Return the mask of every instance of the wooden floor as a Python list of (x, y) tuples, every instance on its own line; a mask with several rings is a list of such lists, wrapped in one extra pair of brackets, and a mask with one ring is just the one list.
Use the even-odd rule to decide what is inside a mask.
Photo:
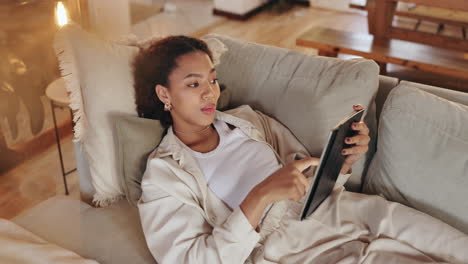
[(366, 17), (351, 13), (323, 10), (297, 6), (288, 12), (281, 15), (271, 12), (265, 11), (244, 22), (231, 20), (224, 20), (207, 27), (192, 34), (192, 36), (199, 37), (211, 33), (221, 34), (248, 41), (291, 49), (309, 54), (316, 54), (316, 50), (299, 47), (295, 45), (295, 39), (312, 26), (320, 25), (353, 32), (367, 32)]
[[(58, 151), (54, 144), (42, 153), (23, 163), (11, 170), (1, 175), (0, 176), (0, 218), (4, 218), (9, 219), (40, 202), (58, 194), (65, 194), (65, 191), (61, 174)], [(62, 139), (62, 148), (64, 156), (64, 163), (66, 170), (68, 170), (76, 167), (75, 159), (72, 141), (72, 135)], [(70, 195), (79, 199), (79, 188), (77, 171), (67, 175), (68, 186)]]
[[(316, 50), (295, 46), (296, 38), (309, 28), (313, 26), (321, 26), (354, 32), (367, 32), (366, 17), (361, 15), (334, 11), (322, 10), (304, 7), (296, 7), (286, 13), (280, 15), (267, 12), (263, 12), (244, 22), (223, 19), (191, 35), (199, 37), (209, 33), (222, 34), (249, 41), (286, 48), (309, 54), (317, 54)], [(0, 218), (10, 218), (31, 207), (39, 202), (57, 194), (63, 194), (64, 190), (58, 160), (58, 155), (56, 147), (52, 146), (43, 153), (0, 176)], [(468, 83), (458, 80), (409, 70), (399, 67), (389, 67), (389, 74), (415, 81), (456, 89), (462, 86), (461, 90), (466, 90)], [(71, 136), (63, 140), (65, 162), (68, 169), (75, 167), (73, 147)], [(78, 198), (79, 192), (77, 173), (75, 172), (67, 176), (71, 195)]]

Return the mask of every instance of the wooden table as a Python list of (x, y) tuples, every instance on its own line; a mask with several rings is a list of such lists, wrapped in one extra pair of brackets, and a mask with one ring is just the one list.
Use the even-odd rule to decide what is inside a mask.
[(398, 28), (392, 26), (393, 17), (396, 11), (397, 2), (406, 2), (435, 7), (464, 11), (468, 11), (468, 0), (367, 0), (366, 8), (368, 12), (368, 25), (369, 33), (375, 36), (375, 41), (379, 43), (384, 43), (391, 39), (397, 39), (413, 41), (446, 48), (456, 49), (464, 51), (468, 51), (468, 41), (451, 37), (438, 35), (429, 33), (406, 29)]
[(385, 73), (385, 69), (386, 63), (396, 64), (424, 71), (433, 72), (459, 78), (468, 79), (468, 54), (464, 52), (454, 50), (450, 50), (413, 42), (394, 39), (390, 39), (383, 43), (376, 42), (374, 36), (364, 33), (357, 33), (342, 31), (320, 27), (314, 27), (299, 37), (296, 41), (296, 45), (314, 48), (319, 50), (319, 55), (336, 57), (338, 53), (350, 54), (360, 56), (377, 61), (381, 67), (382, 73)]

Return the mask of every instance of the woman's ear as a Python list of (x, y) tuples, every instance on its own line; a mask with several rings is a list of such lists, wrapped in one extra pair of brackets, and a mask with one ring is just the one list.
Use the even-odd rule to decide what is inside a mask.
[(155, 91), (157, 96), (158, 96), (159, 100), (163, 102), (163, 103), (167, 103), (170, 104), (170, 96), (167, 88), (166, 87), (159, 84), (158, 83), (155, 87)]

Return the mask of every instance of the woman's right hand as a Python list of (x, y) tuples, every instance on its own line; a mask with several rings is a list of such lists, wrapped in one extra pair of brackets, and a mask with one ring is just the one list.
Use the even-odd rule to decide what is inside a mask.
[(304, 176), (302, 172), (311, 166), (317, 166), (319, 163), (319, 159), (314, 157), (303, 159), (292, 162), (279, 169), (263, 181), (253, 188), (259, 195), (264, 195), (268, 204), (283, 200), (289, 200), (298, 201), (306, 194), (307, 190), (310, 185), (310, 181)]
[(286, 165), (272, 174), (253, 188), (243, 201), (240, 206), (241, 209), (252, 226), (256, 229), (259, 221), (266, 207), (270, 204), (278, 201), (290, 199), (289, 200), (299, 201), (305, 194), (310, 183), (302, 173), (303, 171), (311, 166), (317, 166), (319, 163), (319, 159), (313, 157), (292, 162)]

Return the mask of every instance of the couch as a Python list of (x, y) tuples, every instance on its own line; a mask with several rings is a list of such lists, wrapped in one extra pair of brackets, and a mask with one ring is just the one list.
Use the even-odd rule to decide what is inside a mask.
[[(327, 86), (340, 87), (335, 93), (349, 93), (354, 101), (360, 98), (352, 94), (353, 90), (370, 93), (361, 97), (366, 99), (356, 103), (363, 103), (368, 110), (365, 120), (371, 130), (370, 134), (372, 138), (368, 155), (353, 171), (353, 175), (346, 186), (349, 190), (378, 195), (406, 204), (442, 220), (468, 234), (468, 203), (462, 199), (468, 186), (468, 129), (468, 122), (463, 123), (468, 117), (468, 94), (378, 75), (378, 67), (374, 62), (366, 60), (345, 61), (340, 59), (306, 55), (291, 51), (233, 39), (225, 36), (210, 35), (226, 45), (228, 51), (222, 57), (217, 69), (219, 78), (231, 92), (228, 108), (248, 104), (286, 123), (295, 117), (280, 115), (285, 112), (276, 112), (275, 107), (292, 107), (280, 105), (279, 100), (302, 100), (300, 91), (308, 89), (307, 83)], [(45, 201), (16, 217), (12, 221), (48, 241), (75, 252), (84, 257), (96, 260), (100, 263), (156, 263), (147, 248), (140, 224), (137, 207), (124, 198), (104, 207), (95, 207), (89, 201), (95, 192), (88, 162), (80, 141), (74, 140), (82, 200), (59, 195)], [(296, 128), (297, 122), (288, 126), (300, 139), (308, 136), (300, 134), (311, 130), (314, 123), (300, 120), (301, 128)], [(329, 112), (339, 109), (352, 109), (347, 105), (341, 106), (342, 102), (327, 93), (319, 103), (328, 100)], [(268, 94), (275, 94), (272, 90), (263, 91), (251, 87), (272, 87), (275, 79), (291, 89), (283, 90), (269, 99)], [(283, 80), (284, 76), (294, 75), (300, 83), (295, 85), (291, 79)], [(316, 156), (323, 145), (323, 138), (322, 143), (312, 147)], [(246, 75), (246, 69), (255, 73), (254, 79)], [(361, 89), (355, 85), (369, 86), (369, 90)], [(422, 125), (429, 136), (418, 130)], [(302, 67), (312, 62), (315, 68)], [(320, 74), (314, 75), (304, 70), (311, 70)], [(328, 82), (323, 81), (326, 75), (331, 75)], [(343, 117), (344, 110), (335, 117)]]

